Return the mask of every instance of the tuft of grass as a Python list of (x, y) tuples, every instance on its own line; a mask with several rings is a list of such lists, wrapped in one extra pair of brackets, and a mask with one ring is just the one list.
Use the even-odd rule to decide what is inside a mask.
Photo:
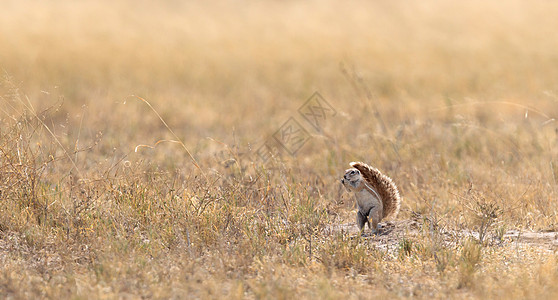
[(338, 234), (334, 239), (322, 247), (320, 251), (318, 260), (323, 264), (330, 274), (336, 270), (346, 271), (350, 270), (357, 273), (365, 273), (370, 272), (382, 257), (382, 253), (366, 244), (361, 238), (355, 238), (342, 234)]
[(410, 256), (413, 252), (413, 243), (411, 240), (404, 238), (399, 242), (399, 254), (401, 257)]
[(480, 265), (482, 257), (482, 247), (479, 242), (471, 239), (467, 239), (463, 244), (461, 248), (461, 254), (460, 254), (458, 270), (459, 272), (459, 279), (458, 288), (472, 287), (478, 279), (475, 275)]
[(500, 240), (503, 235), (503, 230), (499, 229), (495, 229), (495, 227), (498, 223), (498, 218), (502, 216), (503, 211), (500, 207), (494, 200), (490, 200), (483, 194), (473, 191), (469, 191), (469, 195), (468, 199), (469, 203), (464, 205), (472, 216), (473, 228), (478, 231), (478, 239), (481, 244), (485, 243), (487, 236), (494, 233)]

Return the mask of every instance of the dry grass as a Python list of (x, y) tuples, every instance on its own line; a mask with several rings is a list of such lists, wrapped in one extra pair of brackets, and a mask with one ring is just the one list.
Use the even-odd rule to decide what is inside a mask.
[[(0, 298), (50, 298), (372, 298), (397, 297), (442, 298), (554, 298), (558, 292), (558, 259), (552, 246), (504, 239), (506, 230), (556, 231), (558, 226), (558, 126), (558, 35), (558, 4), (551, 2), (421, 1), (355, 2), (313, 1), (214, 2), (201, 4), (165, 1), (155, 4), (145, 1), (58, 1), (47, 3), (32, 1), (4, 1), (0, 10), (0, 228)], [(328, 229), (333, 225), (354, 222), (353, 203), (337, 182), (349, 162), (356, 160), (368, 162), (389, 174), (399, 186), (404, 202), (398, 220), (415, 219), (418, 230), (403, 233), (388, 244)], [(285, 153), (267, 165), (257, 159), (257, 150), (291, 116), (306, 128), (311, 137), (293, 157)], [(315, 129), (305, 122), (297, 110), (317, 90), (338, 112)], [(143, 102), (137, 96), (148, 100), (168, 126)], [(161, 140), (180, 140), (184, 145), (168, 142), (156, 143)]]

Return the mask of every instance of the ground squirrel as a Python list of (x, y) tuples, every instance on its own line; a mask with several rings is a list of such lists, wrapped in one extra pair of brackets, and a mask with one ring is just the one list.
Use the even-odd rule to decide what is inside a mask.
[(373, 233), (378, 233), (378, 222), (384, 218), (389, 217), (395, 217), (399, 211), (400, 205), (400, 198), (398, 190), (396, 186), (388, 176), (384, 175), (378, 170), (361, 162), (350, 162), (351, 169), (347, 169), (341, 182), (349, 192), (354, 192), (358, 208), (357, 217), (357, 224), (362, 233), (366, 223)]

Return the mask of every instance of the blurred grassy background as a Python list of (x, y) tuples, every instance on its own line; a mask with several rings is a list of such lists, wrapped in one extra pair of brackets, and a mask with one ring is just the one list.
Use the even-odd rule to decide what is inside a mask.
[[(0, 60), (4, 71), (33, 103), (47, 107), (62, 97), (71, 122), (83, 124), (91, 136), (99, 130), (123, 140), (131, 133), (149, 132), (148, 137), (134, 136), (135, 144), (160, 136), (152, 127), (165, 131), (154, 116), (133, 105), (120, 106), (133, 94), (148, 99), (190, 144), (205, 143), (208, 136), (231, 143), (232, 127), (242, 143), (255, 143), (271, 133), (316, 90), (326, 97), (345, 118), (339, 121), (349, 126), (350, 117), (366, 119), (370, 109), (377, 110), (393, 129), (409, 120), (432, 119), (442, 115), (471, 112), (488, 115), (493, 122), (508, 121), (517, 125), (526, 112), (520, 106), (500, 103), (459, 105), (479, 102), (506, 101), (528, 106), (546, 114), (532, 113), (528, 116), (542, 123), (556, 114), (558, 63), (555, 11), (558, 5), (540, 0), (527, 6), (519, 0), (505, 3), (474, 1), (463, 3), (453, 1), (409, 3), (401, 1), (371, 3), (356, 1), (348, 3), (324, 2), (239, 2), (217, 1), (202, 4), (177, 1), (150, 2), (56, 1), (45, 3), (6, 1), (0, 14)], [(357, 126), (374, 134), (374, 124), (357, 122)], [(89, 114), (84, 121), (76, 117), (83, 109), (84, 104)], [(451, 110), (442, 107), (458, 104)], [(342, 138), (341, 130), (334, 137)]]
[[(212, 278), (202, 288), (220, 295), (219, 283), (226, 282), (226, 292), (239, 291), (238, 297), (305, 292), (310, 298), (323, 289), (324, 296), (340, 295), (330, 289), (332, 278), (342, 278), (336, 287), (342, 292), (357, 284), (357, 296), (372, 288), (388, 295), (410, 295), (407, 289), (344, 278), (364, 262), (377, 264), (374, 270), (356, 272), (375, 282), (392, 283), (395, 274), (380, 278), (371, 271), (392, 274), (390, 268), (413, 270), (413, 261), (390, 260), (351, 241), (316, 233), (309, 238), (323, 247), (320, 258), (306, 258), (308, 232), (299, 227), (353, 222), (352, 204), (336, 183), (350, 160), (363, 160), (393, 176), (404, 197), (400, 219), (410, 218), (412, 212), (439, 215), (447, 228), (479, 229), (473, 218), (467, 215), (469, 205), (480, 199), (498, 205), (500, 228), (557, 230), (558, 127), (554, 119), (558, 113), (558, 3), (550, 1), (281, 1), (212, 1), (208, 2), (164, 1), (3, 1), (0, 8), (0, 66), (3, 78), (0, 84), (4, 189), (1, 223), (4, 242), (15, 232), (33, 249), (49, 246), (66, 266), (29, 266), (28, 279), (40, 273), (40, 288), (30, 295), (83, 295), (80, 285), (104, 295), (102, 286), (109, 286), (116, 295), (125, 295), (131, 284), (141, 296), (178, 296), (169, 286), (200, 292), (191, 278)], [(254, 184), (251, 153), (290, 117), (298, 118), (298, 108), (317, 90), (338, 112), (317, 132), (305, 124), (313, 137), (294, 157), (286, 156), (281, 168)], [(435, 290), (459, 295), (458, 275), (414, 270), (405, 277), (423, 296)], [(167, 143), (133, 152), (136, 146), (174, 138), (153, 112), (132, 94), (147, 99), (182, 140), (210, 179), (204, 182), (182, 147)], [(14, 280), (19, 258), (35, 257), (37, 250), (20, 250), (12, 257), (4, 256), (3, 282)], [(310, 282), (291, 290), (289, 276), (298, 272), (311, 276)], [(514, 273), (532, 275), (540, 265), (508, 272), (512, 282), (521, 280)], [(62, 272), (64, 280), (54, 289), (44, 273)], [(488, 261), (484, 274), (499, 274), (502, 261)], [(538, 261), (548, 276), (551, 280), (557, 265)], [(71, 154), (75, 167), (63, 152), (91, 146), (87, 151)], [(542, 287), (545, 280), (526, 283), (522, 291)], [(27, 285), (5, 284), (21, 296)], [(85, 263), (71, 260), (87, 246)], [(154, 289), (144, 286), (151, 276), (168, 279), (166, 283), (153, 279)], [(133, 261), (128, 270), (117, 264), (122, 256)], [(285, 274), (276, 274), (264, 265), (267, 259)], [(494, 286), (486, 294), (499, 296), (504, 287)], [(181, 266), (180, 272), (165, 274), (172, 264)], [(434, 265), (437, 255), (417, 258)], [(53, 240), (68, 245), (69, 250), (51, 246)], [(220, 274), (214, 270), (225, 264), (231, 273)], [(340, 264), (338, 251), (345, 251), (347, 262)], [(61, 288), (66, 279), (74, 283), (69, 291)], [(82, 267), (80, 280), (69, 269)], [(38, 189), (29, 204), (29, 186)], [(22, 163), (22, 144), (30, 154)], [(238, 162), (238, 169), (228, 167), (230, 158)], [(44, 124), (33, 121), (33, 110)], [(204, 200), (208, 194), (215, 195), (208, 205)], [(483, 288), (469, 291), (479, 297)], [(312, 264), (324, 263), (326, 271)], [(331, 265), (340, 275), (331, 275)], [(387, 259), (389, 267), (379, 266)], [(145, 246), (146, 235), (152, 246)]]

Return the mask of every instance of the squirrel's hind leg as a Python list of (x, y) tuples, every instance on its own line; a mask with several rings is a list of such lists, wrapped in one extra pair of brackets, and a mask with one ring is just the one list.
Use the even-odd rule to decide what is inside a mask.
[(369, 216), (370, 220), (369, 219), (368, 224), (373, 234), (378, 234), (379, 232), (379, 224), (378, 224), (382, 217), (383, 211), (381, 207), (373, 207), (370, 212)]
[(357, 211), (357, 223), (359, 230), (361, 233), (362, 235), (364, 228), (365, 224), (369, 224), (368, 225), (370, 228), (370, 223), (367, 217), (363, 215), (360, 211)]

